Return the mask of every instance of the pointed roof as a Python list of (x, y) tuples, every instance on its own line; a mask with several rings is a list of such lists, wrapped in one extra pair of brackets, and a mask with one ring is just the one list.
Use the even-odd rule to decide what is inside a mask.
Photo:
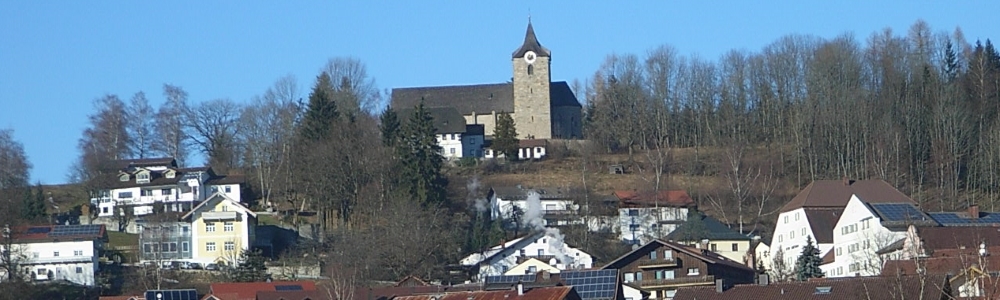
[(512, 57), (517, 58), (521, 57), (528, 51), (532, 51), (536, 53), (536, 55), (544, 57), (550, 57), (551, 54), (549, 50), (541, 45), (538, 41), (532, 25), (529, 19), (529, 21), (524, 42), (518, 49), (513, 52)]
[(225, 201), (229, 202), (232, 206), (241, 210), (253, 217), (257, 217), (256, 213), (239, 202), (229, 197), (225, 194), (221, 192), (217, 192), (214, 194), (181, 217), (182, 221), (187, 219), (196, 213), (201, 211), (206, 207), (214, 207), (218, 202)]
[(816, 180), (811, 183), (782, 208), (780, 212), (786, 212), (804, 207), (845, 208), (854, 194), (861, 200), (867, 203), (917, 203), (885, 181), (879, 179), (863, 180), (845, 180)]

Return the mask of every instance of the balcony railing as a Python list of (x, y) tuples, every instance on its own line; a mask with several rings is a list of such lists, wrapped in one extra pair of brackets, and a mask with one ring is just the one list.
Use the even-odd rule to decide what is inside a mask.
[(645, 260), (638, 262), (638, 267), (645, 269), (649, 268), (672, 267), (677, 266), (677, 261), (673, 258), (660, 258), (653, 260)]
[(711, 275), (705, 275), (707, 276), (687, 277), (680, 277), (669, 279), (645, 279), (640, 281), (640, 285), (645, 288), (646, 287), (681, 286), (686, 286), (701, 285), (714, 284), (715, 278)]
[(234, 211), (225, 211), (223, 212), (205, 212), (201, 214), (202, 218), (206, 220), (233, 220), (237, 219), (237, 213)]
[(20, 263), (25, 265), (40, 264), (45, 264), (68, 263), (72, 263), (89, 262), (94, 260), (93, 256), (84, 256), (71, 256), (49, 257), (29, 258)]

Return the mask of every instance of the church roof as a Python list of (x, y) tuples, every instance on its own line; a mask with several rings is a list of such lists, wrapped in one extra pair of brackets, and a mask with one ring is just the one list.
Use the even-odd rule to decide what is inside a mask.
[[(458, 133), (462, 133), (466, 132), (466, 123), (464, 118), (454, 107), (425, 107), (425, 110), (431, 115), (435, 129), (437, 134)], [(396, 111), (403, 124), (408, 123), (415, 110), (414, 108), (403, 108)]]
[(517, 58), (521, 57), (528, 51), (533, 51), (539, 56), (546, 57), (550, 57), (551, 54), (549, 50), (541, 45), (538, 41), (533, 29), (532, 25), (529, 20), (524, 42), (518, 49), (513, 52), (512, 57)]
[[(500, 84), (489, 84), (454, 86), (396, 88), (392, 90), (391, 105), (394, 109), (412, 108), (419, 104), (422, 99), (426, 107), (454, 107), (461, 115), (469, 115), (473, 112), (480, 114), (489, 114), (493, 112), (514, 112), (513, 83), (502, 83)], [(550, 97), (552, 107), (571, 106), (582, 107), (567, 83), (562, 81), (550, 83)]]

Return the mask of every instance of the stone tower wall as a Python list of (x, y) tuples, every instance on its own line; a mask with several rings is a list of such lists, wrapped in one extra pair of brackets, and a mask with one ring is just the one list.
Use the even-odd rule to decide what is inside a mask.
[[(550, 86), (551, 78), (549, 57), (538, 56), (532, 64), (528, 64), (523, 58), (519, 57), (513, 59), (514, 116), (515, 126), (518, 133), (518, 138), (523, 139), (533, 138), (538, 139), (552, 139), (552, 110), (550, 98)], [(529, 65), (532, 65), (532, 74), (528, 74)]]

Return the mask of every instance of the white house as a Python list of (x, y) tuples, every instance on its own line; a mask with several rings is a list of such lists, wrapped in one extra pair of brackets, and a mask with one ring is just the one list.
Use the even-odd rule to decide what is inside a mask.
[(535, 258), (528, 258), (528, 259), (515, 266), (507, 271), (502, 275), (526, 275), (535, 274), (539, 272), (543, 271), (547, 272), (551, 274), (556, 274), (560, 273), (560, 270), (554, 266), (550, 265)]
[(215, 174), (210, 167), (179, 168), (173, 158), (153, 158), (115, 161), (119, 172), (105, 181), (105, 189), (99, 191), (97, 195), (90, 200), (97, 207), (98, 217), (109, 217), (123, 213), (120, 209), (128, 209), (136, 216), (151, 214), (156, 206), (162, 206), (162, 211), (177, 212), (188, 211), (209, 196), (217, 191), (225, 193), (232, 198), (241, 201), (241, 187), (246, 180), (241, 176), (225, 176)]
[[(33, 281), (56, 281), (63, 280), (86, 286), (93, 286), (97, 284), (96, 275), (100, 270), (99, 258), (108, 238), (104, 225), (51, 225), (49, 226), (35, 226), (13, 229), (11, 249), (6, 249), (7, 242), (0, 243), (0, 250), (10, 252), (15, 270), (25, 279)], [(0, 282), (8, 277), (2, 276)]]
[(785, 268), (784, 272), (791, 272), (802, 247), (806, 245), (807, 239), (811, 240), (828, 262), (833, 256), (830, 252), (834, 245), (834, 234), (838, 222), (851, 199), (855, 198), (872, 203), (898, 203), (913, 202), (910, 198), (901, 193), (885, 181), (879, 180), (820, 180), (812, 182), (780, 210), (770, 245), (770, 252), (763, 261), (765, 268), (774, 271), (776, 258), (783, 260)]
[(673, 231), (686, 221), (689, 208), (697, 206), (685, 190), (672, 190), (655, 192), (619, 191), (613, 193), (618, 206), (617, 224), (611, 225), (617, 228), (620, 235), (620, 239), (628, 244), (641, 245), (665, 236)]
[(251, 249), (254, 244), (256, 236), (257, 215), (244, 205), (222, 193), (216, 193), (183, 216), (181, 220), (190, 223), (192, 251), (190, 261), (204, 263), (214, 263), (219, 262), (234, 263), (242, 251)]
[[(441, 153), (444, 158), (452, 160), (467, 157), (479, 158), (484, 156), (483, 148), (485, 142), (484, 129), (484, 125), (480, 124), (471, 124), (467, 125), (464, 117), (453, 107), (430, 107), (424, 109), (432, 116), (437, 142), (441, 149)], [(413, 108), (398, 109), (398, 115), (403, 123), (408, 123), (414, 112)]]
[(504, 219), (508, 220), (519, 219), (518, 215), (528, 211), (528, 196), (533, 192), (539, 197), (542, 214), (548, 226), (567, 225), (579, 221), (574, 218), (579, 207), (571, 198), (572, 192), (569, 188), (553, 187), (546, 187), (530, 188), (518, 185), (513, 187), (492, 187), (487, 195), (490, 202), (491, 219)]
[[(547, 155), (548, 141), (541, 139), (524, 139), (519, 140), (518, 153), (518, 159), (522, 160), (535, 159), (535, 160), (544, 158)], [(492, 141), (486, 141), (484, 157), (488, 159), (506, 157), (503, 153), (491, 149)]]
[(905, 237), (908, 225), (927, 226), (937, 225), (931, 218), (916, 207), (916, 203), (908, 198), (895, 200), (910, 200), (906, 202), (892, 202), (870, 203), (863, 200), (854, 195), (848, 203), (833, 232), (833, 242), (834, 261), (820, 266), (828, 277), (874, 276), (881, 273), (884, 260), (875, 252)]
[(544, 262), (561, 270), (584, 269), (593, 267), (593, 259), (590, 255), (576, 248), (571, 247), (559, 237), (543, 232), (538, 232), (533, 234), (497, 245), (480, 253), (474, 253), (462, 259), (460, 264), (471, 269), (474, 280), (481, 282), (488, 276), (503, 275), (521, 263), (532, 258)]

